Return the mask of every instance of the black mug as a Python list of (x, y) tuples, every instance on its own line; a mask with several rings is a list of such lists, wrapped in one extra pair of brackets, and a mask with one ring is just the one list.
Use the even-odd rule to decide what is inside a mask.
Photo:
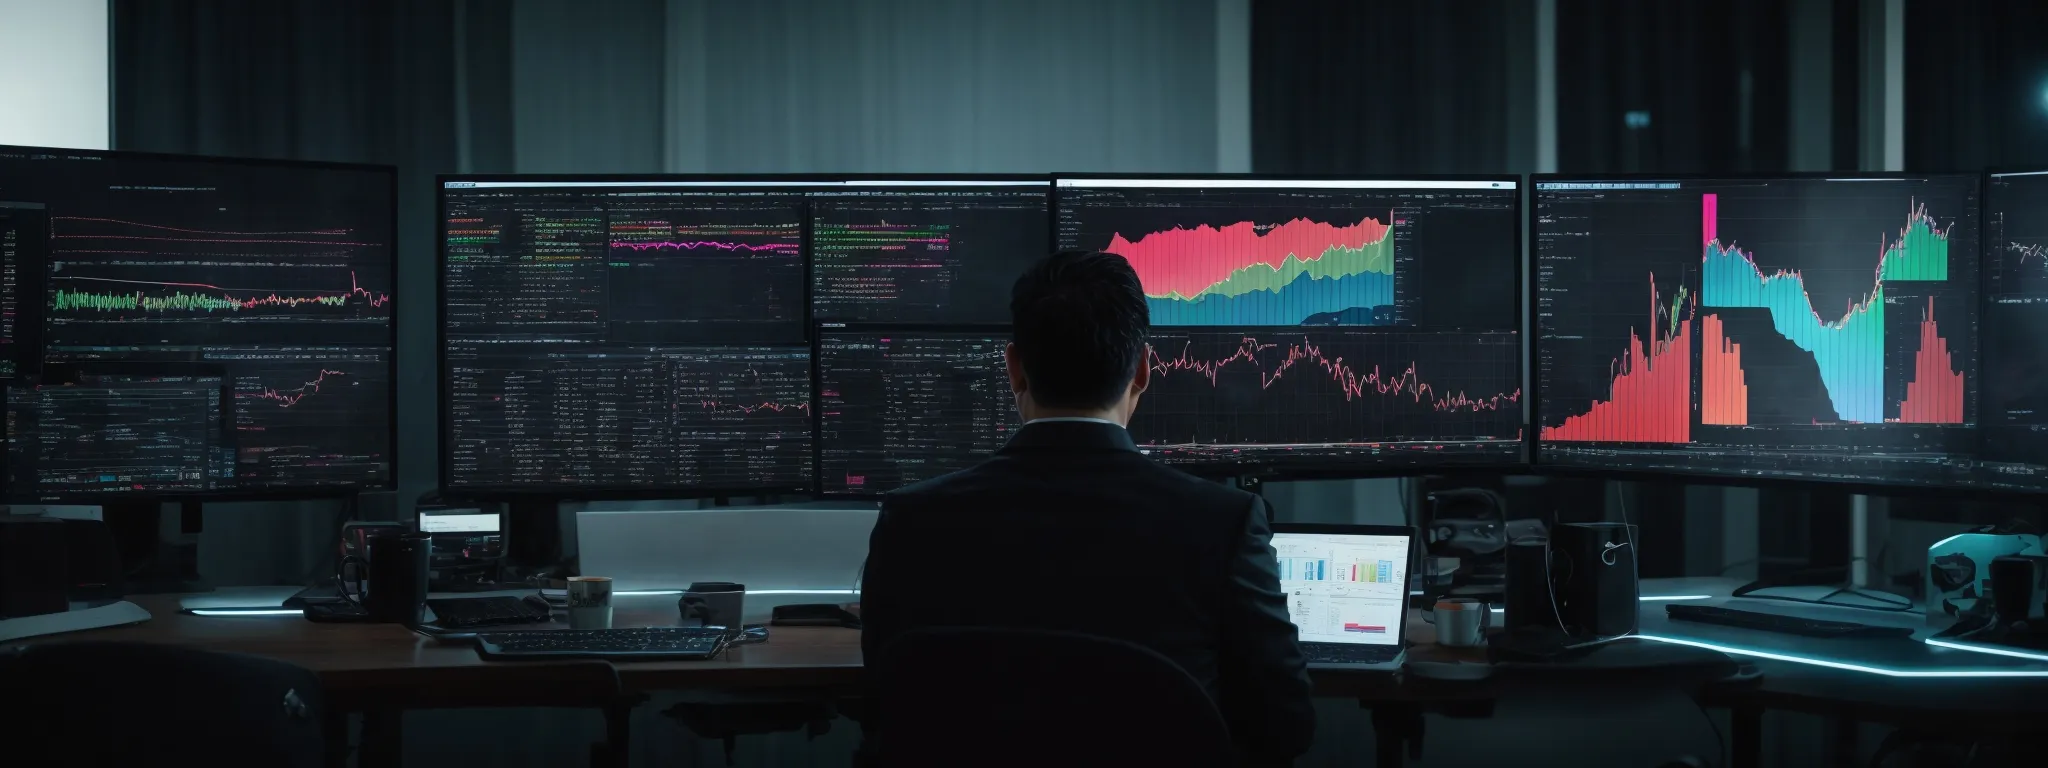
[(2028, 555), (2007, 555), (1994, 558), (1989, 567), (1989, 582), (1992, 603), (1998, 619), (2007, 626), (2041, 619), (2048, 610), (2044, 610), (2044, 602), (2048, 602), (2048, 557)]
[(726, 628), (728, 635), (735, 636), (743, 631), (743, 614), (746, 589), (742, 584), (726, 582), (698, 582), (690, 585), (679, 601), (681, 616), (684, 620), (701, 619), (706, 627), (718, 626)]
[(429, 565), (432, 551), (430, 534), (418, 533), (372, 535), (366, 542), (367, 557), (350, 555), (342, 558), (341, 567), (344, 572), (351, 562), (367, 573), (359, 584), (359, 594), (351, 594), (345, 580), (340, 582), (343, 597), (362, 606), (372, 621), (416, 626), (420, 623), (428, 593)]

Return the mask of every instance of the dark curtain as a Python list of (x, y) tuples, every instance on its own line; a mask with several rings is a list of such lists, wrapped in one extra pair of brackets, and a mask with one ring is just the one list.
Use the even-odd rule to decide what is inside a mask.
[(1556, 31), (1558, 169), (1565, 173), (1709, 173), (1782, 171), (1789, 165), (1789, 8), (1786, 0), (1717, 0), (1713, 2), (1641, 2), (1637, 0), (1558, 0)]
[(1905, 71), (1905, 163), (1910, 171), (1975, 171), (1985, 167), (2048, 166), (2048, 4), (2037, 0), (1990, 0), (1960, 3), (1911, 0), (1906, 4)]
[(1405, 0), (1367, 3), (1354, 0), (1254, 0), (1252, 4), (1251, 66), (1253, 167), (1261, 173), (1498, 173), (1523, 169), (1516, 143), (1529, 143), (1527, 132), (1516, 128), (1514, 99), (1527, 97), (1513, 82), (1531, 38), (1527, 0)]
[[(483, 95), (503, 94), (504, 61), (457, 61), (467, 51), (456, 44), (474, 30), (503, 32), (502, 8), (480, 16), (460, 0), (219, 0), (116, 0), (112, 3), (113, 145), (119, 149), (284, 159), (390, 164), (399, 167), (397, 305), (399, 321), (399, 509), (438, 484), (435, 223), (434, 174), (460, 170), (458, 112), (462, 70), (480, 73)], [(507, 139), (482, 141), (485, 156), (509, 158)], [(504, 44), (478, 48), (503, 54)]]

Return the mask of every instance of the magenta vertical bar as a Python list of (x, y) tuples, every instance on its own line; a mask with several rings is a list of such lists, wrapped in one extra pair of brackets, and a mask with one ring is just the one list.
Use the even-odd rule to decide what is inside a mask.
[(1702, 194), (1702, 228), (1703, 242), (1710, 243), (1717, 240), (1717, 217), (1718, 195), (1714, 193)]

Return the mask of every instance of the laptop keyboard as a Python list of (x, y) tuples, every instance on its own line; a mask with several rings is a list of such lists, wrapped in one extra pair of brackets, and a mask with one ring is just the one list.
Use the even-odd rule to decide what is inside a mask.
[(1368, 664), (1389, 662), (1396, 658), (1402, 649), (1397, 645), (1343, 645), (1314, 643), (1304, 645), (1302, 649), (1307, 661), (1311, 663), (1363, 663)]

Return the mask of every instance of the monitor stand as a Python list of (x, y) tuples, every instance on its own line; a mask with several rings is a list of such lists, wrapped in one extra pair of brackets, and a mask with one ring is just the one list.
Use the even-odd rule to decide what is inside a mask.
[(103, 517), (115, 537), (125, 571), (124, 594), (132, 595), (209, 592), (214, 589), (203, 580), (198, 571), (199, 534), (203, 526), (202, 503), (196, 500), (181, 500), (174, 520), (166, 517), (163, 502), (152, 500), (102, 504)]

